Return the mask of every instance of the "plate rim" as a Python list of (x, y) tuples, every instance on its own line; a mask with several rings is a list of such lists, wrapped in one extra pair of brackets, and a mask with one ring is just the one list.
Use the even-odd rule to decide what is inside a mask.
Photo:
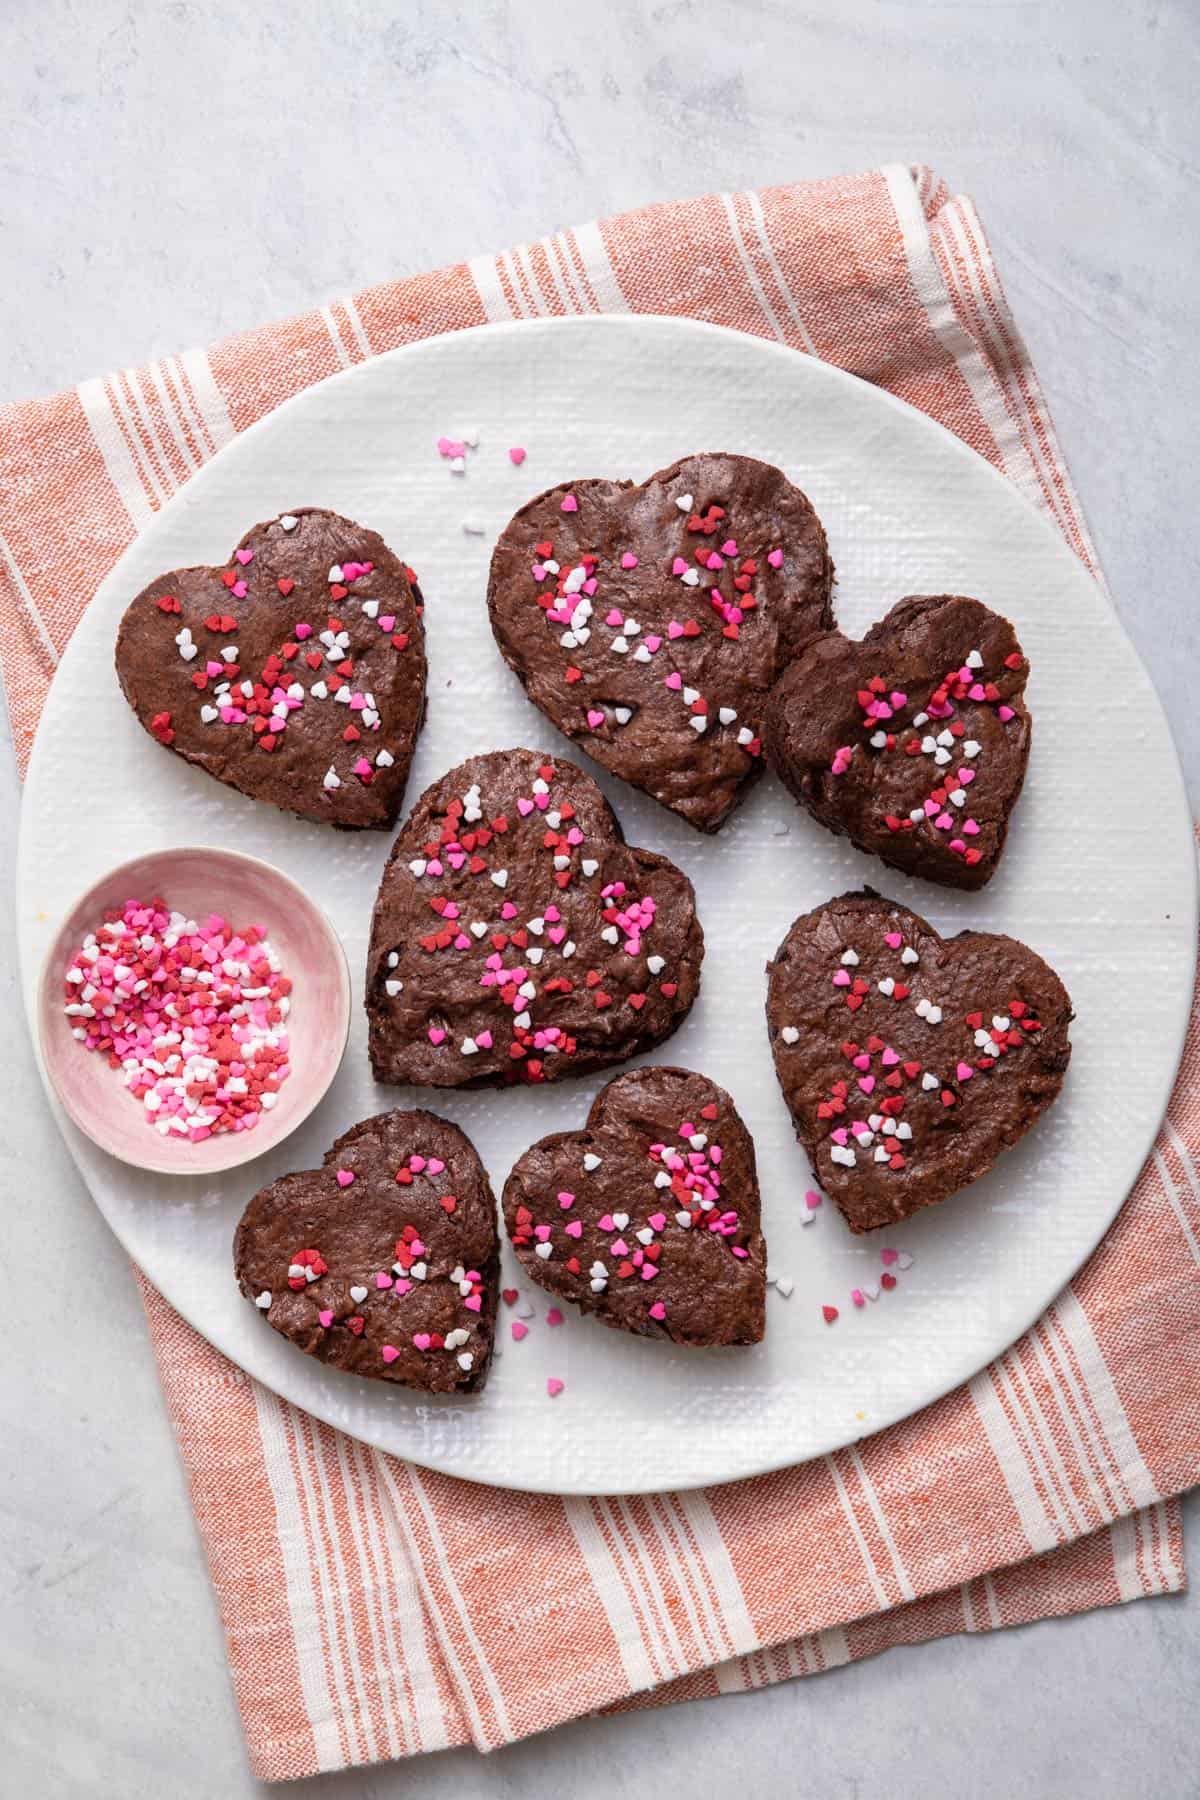
[[(801, 358), (809, 379), (869, 391), (875, 402), (940, 437), (953, 455), (981, 470), (1017, 502), (1059, 555), (1069, 556), (1090, 583), (1141, 676), (1161, 723), (1173, 791), (1167, 830), (1186, 829), (1194, 851), (1195, 831), (1176, 740), (1161, 697), (1114, 603), (1054, 523), (1010, 478), (938, 420), (897, 395), (837, 365), (757, 335), (682, 315), (633, 312), (509, 320), (446, 331), (379, 353), (299, 390), (234, 436), (170, 497), (149, 522), (152, 529), (187, 498), (227, 452), (250, 441), (290, 408), (312, 403), (315, 395), (370, 380), (378, 366), (454, 349), (462, 341), (523, 335), (666, 333), (737, 341), (797, 370)], [(1122, 1209), (1137, 1178), (1136, 1170), (1128, 1189), (1087, 1238), (1065, 1279), (1057, 1276), (1049, 1293), (1039, 1287), (1037, 1302), (1012, 1337), (968, 1371), (956, 1373), (914, 1402), (872, 1423), (870, 1432), (849, 1435), (839, 1429), (816, 1449), (753, 1457), (754, 1468), (688, 1475), (667, 1485), (682, 1492), (753, 1478), (819, 1458), (884, 1431), (924, 1410), (967, 1382), (1022, 1338), (1088, 1261)], [(25, 887), (29, 837), (27, 826), (40, 779), (37, 732), (22, 789), (15, 871), (17, 944), (26, 1017), (38, 1070), (55, 1121), (92, 1202), (136, 1265), (136, 1252), (95, 1195), (78, 1152), (83, 1139), (53, 1090), (42, 1056), (35, 1008), (40, 980), (28, 978), (29, 928), (19, 901)], [(307, 1396), (296, 1404), (331, 1426), (380, 1450), (479, 1485), (546, 1494), (582, 1495), (600, 1492), (647, 1493), (663, 1490), (659, 1478), (605, 1490), (586, 1484), (519, 1481), (472, 1472), (454, 1452), (435, 1459), (384, 1443), (371, 1433), (349, 1427), (333, 1408), (324, 1409)], [(1196, 971), (1200, 874), (1195, 854), (1187, 858), (1188, 980), (1175, 993), (1170, 1074), (1138, 1167), (1152, 1151), (1173, 1092), (1188, 1031)], [(267, 1375), (248, 1369), (212, 1338), (202, 1322), (167, 1294), (162, 1296), (213, 1348), (281, 1398), (288, 1399)], [(120, 577), (120, 571), (145, 534), (139, 529), (93, 592), (89, 607)]]

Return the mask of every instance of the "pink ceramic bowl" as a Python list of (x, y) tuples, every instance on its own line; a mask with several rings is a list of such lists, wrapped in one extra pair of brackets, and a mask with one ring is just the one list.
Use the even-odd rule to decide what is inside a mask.
[[(350, 1017), (350, 981), (343, 945), (323, 913), (295, 883), (264, 861), (223, 849), (203, 846), (150, 853), (119, 866), (80, 897), (61, 924), (41, 972), (38, 1009), (39, 1037), (44, 1068), (58, 1098), (74, 1124), (105, 1151), (142, 1169), (172, 1174), (209, 1174), (245, 1163), (281, 1142), (310, 1114), (328, 1090), (345, 1053)], [(110, 908), (155, 897), (194, 918), (220, 912), (235, 928), (262, 925), (293, 983), (289, 1021), (291, 1074), (281, 1085), (276, 1107), (261, 1114), (252, 1129), (218, 1135), (197, 1143), (163, 1137), (147, 1120), (142, 1104), (125, 1088), (122, 1070), (112, 1070), (103, 1054), (88, 1052), (72, 1035), (72, 1021), (64, 1011), (63, 982), (69, 959)]]

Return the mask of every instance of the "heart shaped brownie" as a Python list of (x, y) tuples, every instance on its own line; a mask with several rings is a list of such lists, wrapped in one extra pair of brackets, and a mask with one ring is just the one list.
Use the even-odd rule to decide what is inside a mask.
[(343, 1134), (326, 1154), (323, 1167), (283, 1176), (253, 1196), (241, 1219), (234, 1240), (235, 1273), (243, 1294), (300, 1350), (335, 1368), (436, 1393), (479, 1390), (487, 1379), (500, 1280), (494, 1195), (477, 1153), (461, 1129), (429, 1112), (397, 1110), (365, 1120)]
[(769, 968), (768, 1025), (779, 1083), (816, 1175), (855, 1233), (893, 1224), (977, 1179), (1031, 1128), (1059, 1094), (1070, 1055), (1070, 999), (1058, 976), (1036, 953), (1011, 937), (968, 931), (944, 940), (924, 919), (868, 890), (835, 899), (796, 920)]
[(767, 690), (812, 634), (830, 626), (831, 565), (823, 529), (809, 501), (776, 468), (748, 457), (705, 453), (683, 459), (637, 486), (627, 481), (588, 480), (562, 484), (524, 505), (507, 526), (493, 553), (488, 594), (489, 615), (501, 652), (543, 714), (608, 770), (639, 787), (704, 832), (717, 830), (761, 765), (760, 727)]
[(1029, 668), (1010, 622), (969, 597), (944, 595), (904, 598), (858, 642), (834, 632), (811, 643), (777, 683), (766, 708), (765, 741), (769, 759), (786, 786), (821, 823), (898, 869), (953, 887), (981, 888), (995, 871), (1024, 778), (1033, 726), (1023, 696)]
[(397, 839), (383, 875), (374, 913), (366, 985), (370, 1056), (377, 1080), (448, 1088), (552, 1080), (609, 1066), (660, 1043), (683, 1021), (696, 996), (704, 944), (690, 881), (669, 859), (624, 843), (618, 821), (595, 783), (573, 764), (521, 748), (473, 758), (452, 770), (422, 795)]
[(238, 791), (309, 819), (350, 828), (387, 828), (397, 817), (424, 712), (426, 668), (421, 599), (414, 575), (376, 533), (324, 509), (304, 508), (253, 527), (224, 567), (177, 569), (151, 583), (127, 607), (117, 636), (116, 667), (122, 690), (146, 730), (160, 743)]
[(521, 1156), (504, 1186), (503, 1207), (506, 1227), (523, 1267), (537, 1283), (618, 1329), (692, 1346), (757, 1343), (764, 1336), (766, 1255), (753, 1143), (728, 1094), (705, 1076), (675, 1067), (646, 1067), (624, 1074), (604, 1087), (593, 1104), (583, 1131), (547, 1135)]

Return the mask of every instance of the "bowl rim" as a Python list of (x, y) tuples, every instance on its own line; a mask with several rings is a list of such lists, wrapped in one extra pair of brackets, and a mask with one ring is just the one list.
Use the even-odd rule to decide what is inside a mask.
[[(33, 1033), (36, 1052), (46, 1086), (73, 1126), (106, 1154), (131, 1167), (184, 1180), (204, 1179), (243, 1165), (283, 1144), (311, 1115), (327, 1094), (341, 1067), (348, 1044), (352, 1017), (352, 987), (348, 958), (341, 937), (325, 910), (288, 874), (266, 859), (221, 845), (198, 843), (151, 848), (122, 860), (81, 890), (66, 909), (43, 956), (37, 984), (37, 1030)], [(168, 1146), (154, 1133), (149, 1133), (146, 1156), (128, 1154), (102, 1139), (90, 1126), (59, 1079), (45, 1039), (58, 1006), (51, 985), (65, 953), (65, 940), (77, 933), (76, 917), (99, 900), (99, 893), (120, 878), (124, 872), (146, 864), (186, 856), (197, 856), (258, 871), (285, 891), (294, 905), (310, 914), (331, 949), (336, 982), (339, 1029), (325, 1038), (337, 1046), (324, 1079), (318, 1083), (310, 1100), (279, 1136), (265, 1140), (258, 1131), (224, 1134), (229, 1154), (205, 1168), (183, 1168), (169, 1159)], [(123, 1090), (114, 1088), (114, 1097), (123, 1098)]]

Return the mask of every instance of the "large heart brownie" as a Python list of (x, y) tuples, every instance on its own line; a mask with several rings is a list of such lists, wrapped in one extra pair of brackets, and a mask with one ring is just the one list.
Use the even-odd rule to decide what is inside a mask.
[(766, 708), (765, 741), (769, 759), (787, 787), (821, 823), (900, 869), (952, 887), (981, 888), (995, 871), (1023, 780), (1030, 747), (1031, 720), (1023, 695), (1029, 669), (1011, 624), (971, 597), (944, 595), (909, 597), (901, 601), (858, 642), (834, 632), (811, 643), (779, 680)]
[(595, 783), (573, 764), (516, 748), (473, 758), (452, 770), (423, 794), (398, 836), (383, 875), (374, 914), (366, 983), (370, 1055), (377, 1080), (443, 1087), (546, 1081), (600, 1069), (659, 1044), (683, 1021), (697, 993), (704, 944), (690, 881), (668, 858), (625, 844), (617, 819)]
[(254, 1196), (242, 1217), (234, 1239), (235, 1273), (243, 1294), (300, 1350), (338, 1369), (438, 1393), (479, 1390), (485, 1383), (491, 1354), (498, 1294), (499, 1262), (494, 1196), (476, 1150), (460, 1129), (430, 1112), (397, 1110), (364, 1120), (342, 1135), (327, 1153), (322, 1168), (282, 1176)]
[(770, 465), (745, 457), (706, 453), (686, 458), (636, 486), (626, 481), (588, 480), (562, 484), (527, 503), (507, 526), (493, 554), (488, 593), (489, 616), (502, 653), (542, 713), (607, 769), (645, 791), (703, 831), (716, 831), (762, 764), (760, 730), (767, 690), (812, 634), (829, 626), (832, 568), (821, 523), (805, 496)]
[(803, 1145), (820, 1181), (856, 1233), (891, 1224), (946, 1197), (986, 1172), (1001, 1152), (1016, 1143), (1058, 1096), (1069, 1059), (1070, 998), (1054, 971), (1036, 953), (1011, 937), (968, 931), (945, 940), (920, 916), (867, 890), (835, 899), (796, 920), (769, 968), (768, 1025), (778, 1078)]
[(622, 1075), (600, 1091), (582, 1131), (547, 1135), (522, 1155), (504, 1185), (503, 1206), (506, 1226), (523, 1267), (541, 1286), (619, 1329), (691, 1346), (751, 1344), (764, 1336), (766, 1248), (762, 1232), (753, 1142), (726, 1092), (703, 1075), (672, 1067), (644, 1067)]
[(376, 533), (325, 509), (305, 508), (253, 527), (224, 567), (176, 569), (153, 582), (128, 605), (119, 629), (115, 661), (122, 690), (146, 730), (160, 743), (246, 795), (316, 821), (352, 828), (386, 828), (396, 820), (424, 711), (426, 668), (420, 594), (413, 574)]

